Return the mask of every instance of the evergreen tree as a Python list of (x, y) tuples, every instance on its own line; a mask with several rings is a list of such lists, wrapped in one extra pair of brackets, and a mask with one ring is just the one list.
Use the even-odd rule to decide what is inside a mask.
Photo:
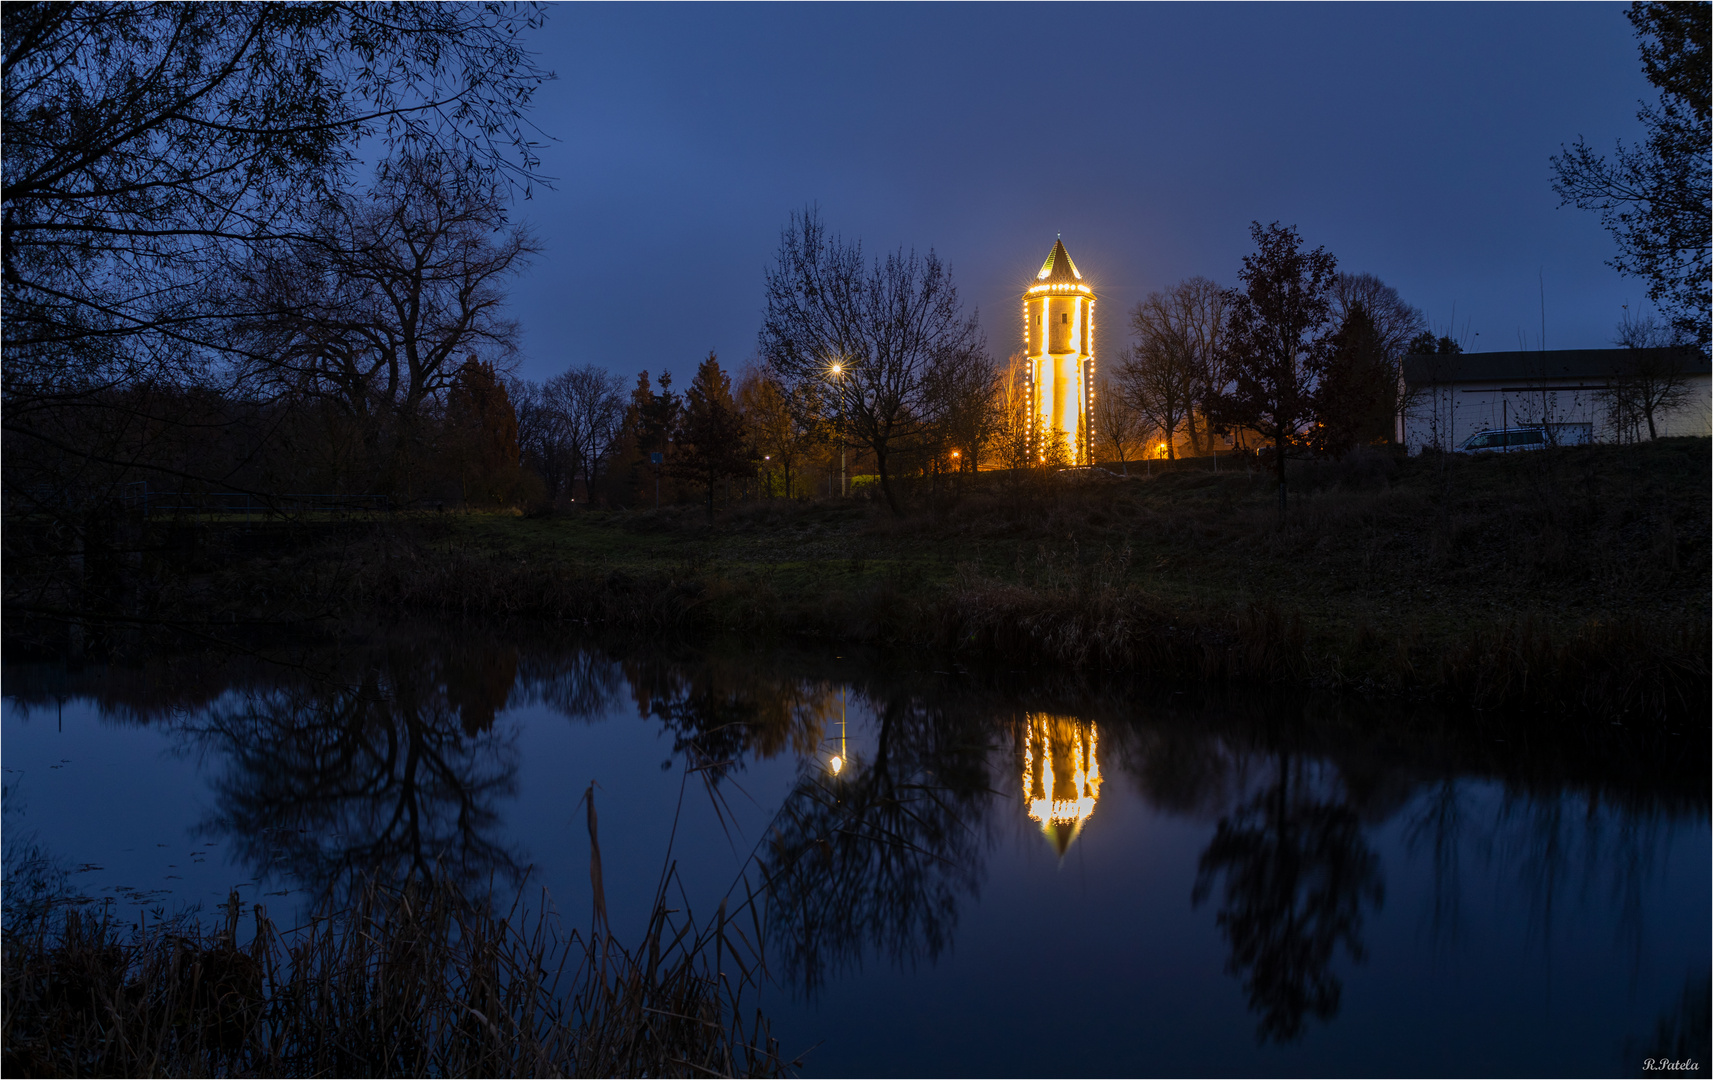
[(1315, 394), (1315, 421), (1310, 441), (1316, 453), (1338, 456), (1357, 445), (1383, 443), (1392, 439), (1396, 389), (1396, 382), (1380, 330), (1363, 302), (1351, 304), (1317, 371), (1318, 383)]
[[(670, 390), (671, 376), (669, 372), (662, 372), (659, 393), (652, 388), (648, 371), (642, 371), (624, 413), (618, 443), (618, 461), (612, 475), (627, 477), (631, 489), (626, 497), (634, 497), (639, 486), (652, 477), (658, 489), (659, 476), (671, 458), (671, 443), (679, 421), (680, 401)], [(661, 453), (662, 464), (653, 463), (651, 454)]]
[(447, 400), (448, 441), (463, 500), (495, 505), (510, 496), (517, 480), (520, 455), (516, 414), (505, 386), (491, 363), (479, 360), (472, 353), (456, 373)]
[(715, 487), (720, 480), (746, 474), (754, 467), (746, 446), (744, 421), (733, 399), (730, 380), (720, 366), (713, 351), (700, 365), (686, 395), (673, 472), (707, 488), (709, 518), (713, 518)]

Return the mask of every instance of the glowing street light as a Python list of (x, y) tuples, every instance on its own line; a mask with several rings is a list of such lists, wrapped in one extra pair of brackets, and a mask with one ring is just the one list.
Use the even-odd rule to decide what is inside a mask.
[(846, 450), (843, 427), (843, 406), (842, 377), (844, 366), (841, 360), (832, 360), (828, 366), (828, 372), (839, 384), (839, 429), (841, 454), (840, 475), (840, 493), (842, 498), (847, 494), (846, 479)]

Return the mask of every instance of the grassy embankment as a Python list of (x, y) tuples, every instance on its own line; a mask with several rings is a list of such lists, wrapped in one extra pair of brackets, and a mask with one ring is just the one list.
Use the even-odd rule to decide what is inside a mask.
[(1290, 509), (1282, 529), (1270, 476), (1227, 461), (1217, 475), (1203, 462), (1128, 478), (974, 476), (955, 493), (920, 494), (904, 519), (867, 500), (770, 501), (724, 510), (710, 523), (702, 506), (534, 517), (466, 513), (404, 522), (343, 553), (346, 586), (363, 605), (571, 620), (612, 629), (790, 635), (957, 651), (1004, 662), (1140, 670), (1175, 678), (1292, 683), (1428, 696), (1477, 707), (1532, 707), (1637, 719), (1706, 714), (1709, 670), (1709, 440), (1677, 439), (1636, 446), (1571, 448), (1507, 456), (1406, 458), (1375, 453), (1295, 469)]

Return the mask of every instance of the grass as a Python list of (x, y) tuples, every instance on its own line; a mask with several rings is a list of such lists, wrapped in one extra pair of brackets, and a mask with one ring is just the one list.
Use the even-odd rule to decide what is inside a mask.
[(1708, 440), (1680, 439), (1629, 447), (1571, 448), (1514, 456), (1411, 458), (1374, 453), (1296, 470), (1291, 508), (1281, 529), (1269, 477), (1227, 465), (1220, 475), (1194, 465), (1125, 481), (1072, 482), (1053, 477), (1010, 488), (997, 476), (972, 477), (957, 497), (925, 498), (902, 520), (867, 501), (759, 502), (736, 507), (709, 524), (700, 506), (540, 517), (448, 515), (376, 543), (354, 580), (359, 594), (385, 604), (466, 613), (541, 616), (627, 630), (731, 630), (939, 648), (1021, 663), (1144, 670), (1182, 678), (1299, 683), (1380, 693), (1418, 693), (1485, 708), (1529, 706), (1642, 715), (1704, 708), (1708, 691)]
[(1202, 461), (1122, 479), (980, 474), (913, 493), (905, 518), (868, 499), (749, 502), (708, 521), (704, 504), (544, 515), (461, 513), (412, 516), (305, 549), (206, 560), (182, 593), (187, 618), (265, 621), (287, 596), (299, 610), (370, 609), (542, 618), (629, 633), (736, 633), (938, 649), (1017, 664), (1137, 670), (1174, 678), (1282, 683), (1428, 697), (1483, 708), (1533, 707), (1641, 716), (1706, 711), (1709, 667), (1709, 441), (1703, 438), (1471, 457), (1358, 452), (1339, 462), (1294, 465), (1290, 509), (1281, 527), (1271, 476), (1227, 459), (1216, 474)]

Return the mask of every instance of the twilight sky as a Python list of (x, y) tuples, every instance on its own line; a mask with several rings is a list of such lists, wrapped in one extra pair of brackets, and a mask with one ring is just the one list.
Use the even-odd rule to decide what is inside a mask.
[(1345, 270), (1375, 272), (1474, 352), (1539, 347), (1543, 277), (1548, 348), (1606, 347), (1624, 303), (1645, 304), (1645, 285), (1605, 267), (1613, 244), (1593, 213), (1558, 207), (1548, 158), (1581, 134), (1599, 148), (1638, 137), (1637, 99), (1654, 100), (1620, 3), (1506, 5), (625, 5), (556, 4), (534, 46), (559, 79), (542, 90), (531, 118), (552, 138), (542, 166), (554, 183), (517, 207), (547, 251), (512, 291), (526, 346), (519, 374), (537, 380), (586, 362), (625, 372), (672, 370), (681, 385), (711, 347), (733, 371), (755, 355), (764, 275), (790, 211), (817, 202), (829, 225), (874, 253), (898, 246), (935, 249), (951, 266), (966, 304), (978, 307), (992, 353), (1002, 358), (1018, 347), (1017, 296), (1059, 234), (1101, 298), (1099, 353), (1116, 360), (1127, 310), (1147, 292), (1198, 273), (1234, 285), (1253, 219), (1296, 224), (1308, 245), (1325, 245)]

